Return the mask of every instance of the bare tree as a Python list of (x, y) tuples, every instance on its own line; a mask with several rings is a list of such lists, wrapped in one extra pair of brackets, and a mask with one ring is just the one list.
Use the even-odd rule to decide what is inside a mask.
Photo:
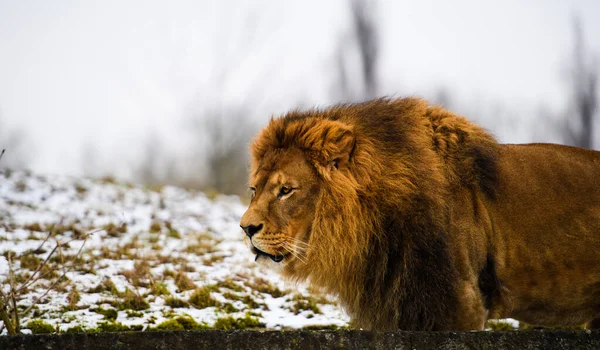
[[(243, 107), (237, 108), (232, 107), (201, 111), (204, 117), (193, 120), (193, 126), (190, 130), (202, 138), (197, 141), (196, 152), (191, 155), (197, 159), (205, 159), (204, 163), (196, 162), (196, 170), (200, 166), (205, 168), (200, 170), (204, 177), (200, 184), (194, 185), (194, 179), (190, 177), (186, 187), (198, 187), (204, 190), (217, 191), (223, 193), (244, 195), (247, 191), (247, 168), (249, 156), (248, 145), (257, 128), (248, 117), (249, 111)], [(205, 146), (200, 146), (201, 142)]]
[[(276, 74), (271, 70), (279, 65), (274, 64), (270, 65), (265, 62), (256, 74), (258, 78), (251, 84), (244, 95), (235, 102), (224, 101), (223, 94), (229, 84), (239, 84), (237, 75), (241, 66), (245, 64), (251, 56), (265, 46), (273, 30), (259, 27), (257, 17), (263, 15), (259, 8), (253, 7), (242, 17), (240, 28), (244, 34), (244, 38), (238, 38), (231, 32), (235, 19), (227, 17), (233, 23), (221, 23), (219, 36), (220, 40), (216, 42), (216, 46), (209, 51), (214, 53), (215, 64), (212, 70), (212, 75), (208, 80), (211, 86), (202, 90), (188, 107), (186, 129), (192, 136), (194, 140), (192, 147), (194, 151), (189, 154), (190, 158), (186, 186), (232, 194), (246, 194), (247, 184), (248, 144), (258, 129), (252, 119), (258, 111), (263, 110), (267, 100), (263, 86), (268, 85), (271, 77)], [(201, 176), (204, 178), (199, 184), (197, 179)]]
[(597, 89), (598, 77), (598, 59), (594, 54), (589, 52), (584, 39), (581, 22), (579, 18), (575, 18), (573, 23), (574, 43), (567, 74), (567, 79), (570, 92), (570, 99), (567, 113), (569, 117), (565, 118), (565, 126), (563, 129), (565, 134), (566, 142), (575, 146), (589, 149), (593, 148), (594, 124), (594, 120), (597, 116), (598, 108), (598, 93)]
[[(335, 61), (337, 76), (334, 82), (333, 91), (336, 98), (346, 101), (352, 101), (368, 99), (376, 96), (378, 89), (377, 69), (379, 50), (379, 37), (377, 24), (375, 3), (367, 0), (349, 0), (350, 10), (350, 30), (342, 36), (335, 54)], [(357, 66), (362, 81), (358, 84), (352, 79), (351, 58), (358, 60)]]

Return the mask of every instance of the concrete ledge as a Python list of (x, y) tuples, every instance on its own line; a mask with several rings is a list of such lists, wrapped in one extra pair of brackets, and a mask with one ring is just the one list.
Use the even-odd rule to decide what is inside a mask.
[(75, 349), (79, 350), (116, 349), (161, 349), (168, 350), (191, 349), (250, 349), (254, 350), (267, 349), (489, 349), (600, 349), (600, 331), (555, 331), (545, 330), (493, 332), (373, 332), (350, 330), (341, 331), (196, 331), (97, 333), (4, 336), (0, 337), (0, 349), (53, 349), (62, 350)]

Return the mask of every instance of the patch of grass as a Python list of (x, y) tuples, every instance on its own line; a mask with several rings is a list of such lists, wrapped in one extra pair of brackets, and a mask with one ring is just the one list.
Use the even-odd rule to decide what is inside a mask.
[(304, 311), (311, 311), (315, 314), (321, 314), (321, 311), (317, 305), (315, 299), (309, 296), (305, 296), (297, 294), (290, 300), (294, 302), (290, 308), (291, 311), (296, 315)]
[(221, 255), (218, 255), (214, 254), (203, 258), (202, 261), (203, 265), (208, 266), (213, 266), (213, 264), (223, 261), (225, 257)]
[(224, 298), (235, 301), (242, 301), (244, 297), (236, 294), (234, 294), (230, 292), (224, 292), (222, 295)]
[(211, 289), (209, 286), (205, 286), (196, 289), (190, 297), (188, 302), (193, 306), (199, 309), (201, 309), (209, 307), (218, 306), (219, 303), (212, 297), (210, 293)]
[(36, 319), (29, 321), (26, 326), (26, 328), (31, 330), (33, 334), (42, 334), (55, 333), (56, 329), (50, 324), (40, 319)]
[(245, 289), (241, 286), (235, 282), (230, 278), (225, 279), (225, 280), (217, 282), (216, 286), (219, 288), (224, 288), (229, 289), (236, 292), (241, 292)]
[(196, 284), (183, 272), (179, 271), (175, 277), (175, 283), (177, 287), (180, 291), (192, 290), (197, 288)]
[(161, 282), (156, 282), (151, 285), (151, 294), (157, 296), (167, 296), (171, 295), (166, 284)]
[(215, 252), (215, 248), (221, 241), (207, 232), (199, 232), (197, 233), (192, 233), (186, 236), (190, 240), (194, 239), (195, 242), (187, 245), (184, 251), (191, 254), (202, 255), (209, 253)]
[(24, 226), (23, 225), (23, 229), (31, 231), (40, 232), (44, 232), (44, 230), (40, 224), (38, 223), (32, 223)]
[(125, 310), (129, 309), (139, 311), (148, 309), (150, 306), (148, 302), (140, 295), (128, 289), (124, 293), (123, 299), (118, 305), (119, 310)]
[(164, 271), (163, 269), (162, 276), (165, 278), (175, 278), (176, 274), (175, 271), (169, 269), (165, 269)]
[(117, 184), (117, 182), (115, 178), (111, 176), (104, 176), (99, 179), (100, 183), (105, 184)]
[(20, 255), (19, 259), (21, 266), (21, 268), (30, 270), (35, 271), (39, 266), (42, 262), (42, 259), (41, 259), (36, 256), (32, 254), (25, 254), (21, 256)]
[(172, 308), (181, 308), (188, 307), (189, 305), (187, 302), (182, 299), (175, 297), (171, 296), (167, 296), (169, 297), (165, 298), (165, 305), (166, 305)]
[(90, 311), (103, 315), (107, 320), (114, 321), (118, 316), (118, 311), (115, 309), (105, 309), (101, 307), (96, 307), (98, 308), (94, 308), (90, 309)]
[(75, 185), (75, 189), (78, 195), (84, 195), (89, 190), (86, 187), (79, 183), (76, 183)]
[(120, 237), (121, 235), (122, 234), (127, 232), (127, 224), (124, 223), (119, 226), (113, 223), (109, 223), (109, 224), (104, 225), (102, 229), (110, 236), (113, 237)]
[(257, 291), (261, 293), (268, 293), (275, 298), (279, 298), (290, 293), (287, 291), (282, 291), (277, 287), (272, 285), (269, 281), (261, 277), (257, 277), (253, 279), (245, 282), (246, 285), (252, 289)]
[(215, 321), (213, 328), (223, 330), (241, 329), (256, 328), (264, 328), (265, 324), (260, 322), (257, 318), (253, 317), (247, 314), (242, 318), (234, 318), (230, 316), (219, 318)]
[(243, 302), (247, 305), (249, 309), (253, 310), (254, 309), (258, 309), (269, 310), (268, 306), (264, 303), (255, 302), (257, 301), (249, 295), (245, 295), (242, 299)]
[(68, 293), (67, 298), (67, 304), (64, 309), (63, 311), (71, 311), (78, 310), (77, 303), (81, 300), (81, 296), (79, 292), (74, 288)]
[(95, 293), (108, 292), (116, 296), (120, 296), (121, 293), (118, 290), (115, 285), (109, 277), (107, 277), (95, 287), (94, 287), (87, 291), (89, 293)]
[(170, 228), (167, 234), (167, 237), (178, 239), (181, 239), (182, 237), (181, 235), (176, 229)]
[(121, 274), (126, 277), (127, 280), (134, 286), (139, 287), (137, 286), (148, 287), (150, 282), (142, 282), (142, 280), (148, 279), (151, 277), (151, 273), (150, 266), (147, 260), (139, 260), (134, 263), (134, 269), (130, 270), (123, 271)]
[(161, 225), (162, 224), (158, 221), (154, 221), (149, 228), (149, 232), (152, 233), (160, 233), (162, 228)]

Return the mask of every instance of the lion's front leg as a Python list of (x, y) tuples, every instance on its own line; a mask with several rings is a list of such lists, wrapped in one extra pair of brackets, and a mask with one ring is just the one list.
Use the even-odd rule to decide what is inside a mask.
[(465, 282), (459, 289), (458, 305), (455, 318), (453, 330), (483, 330), (486, 322), (488, 313), (484, 306), (484, 304), (482, 296), (476, 281), (474, 282)]

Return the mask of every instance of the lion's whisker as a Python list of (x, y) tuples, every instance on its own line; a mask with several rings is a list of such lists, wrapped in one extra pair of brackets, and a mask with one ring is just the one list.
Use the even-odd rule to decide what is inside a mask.
[(284, 248), (292, 254), (295, 258), (299, 260), (303, 263), (306, 264), (306, 262), (305, 260), (293, 246), (290, 247), (287, 243), (284, 246)]
[(298, 251), (297, 251), (293, 245), (291, 246), (290, 247), (289, 242), (285, 242), (283, 246), (286, 251), (287, 251), (304, 264), (306, 264), (306, 262), (305, 257), (301, 256)]
[[(307, 244), (303, 242), (297, 241), (290, 241), (285, 243), (290, 245), (289, 246), (293, 247), (296, 252), (305, 256), (307, 251), (310, 246)], [(298, 243), (302, 243), (306, 245), (304, 246), (302, 246)]]
[(309, 247), (310, 245), (308, 243), (301, 240), (297, 238), (293, 237), (287, 237), (291, 242), (295, 244), (304, 246), (305, 247)]

